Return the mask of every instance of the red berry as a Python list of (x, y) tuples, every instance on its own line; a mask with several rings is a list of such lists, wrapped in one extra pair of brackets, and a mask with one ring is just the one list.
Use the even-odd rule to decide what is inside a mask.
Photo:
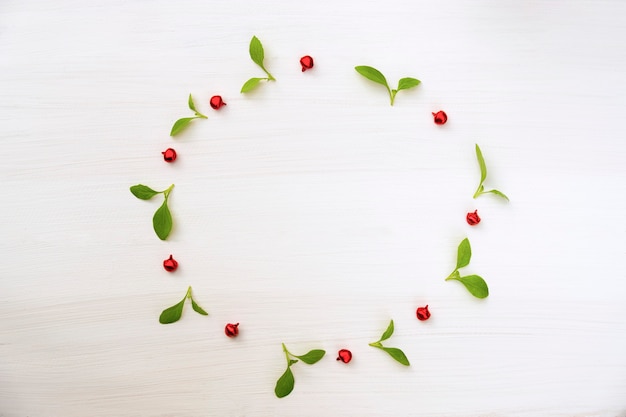
[(169, 272), (173, 272), (177, 269), (178, 265), (178, 262), (174, 259), (172, 255), (170, 255), (169, 258), (163, 261), (163, 266), (165, 270)]
[(432, 113), (433, 117), (434, 115), (434, 120), (435, 124), (440, 125), (442, 125), (446, 123), (447, 121), (447, 116), (445, 112), (443, 111), (439, 111), (436, 113)]
[(477, 211), (476, 209), (473, 213), (469, 212), (466, 217), (467, 223), (472, 226), (477, 225), (479, 222), (480, 224), (481, 219), (477, 213)]
[(175, 150), (171, 148), (168, 148), (166, 151), (162, 152), (164, 159), (166, 162), (170, 163), (175, 161), (177, 157), (177, 155)]
[(341, 349), (338, 353), (337, 361), (341, 361), (344, 363), (348, 363), (350, 362), (352, 358), (352, 354), (349, 350), (345, 349)]
[(305, 56), (300, 59), (300, 63), (302, 67), (302, 72), (307, 71), (305, 70), (309, 69), (313, 68), (314, 64), (313, 58), (312, 57), (307, 55), (308, 56)]
[(210, 105), (213, 109), (217, 110), (226, 104), (223, 100), (221, 96), (217, 95), (210, 98)]
[(230, 323), (225, 326), (225, 334), (229, 337), (235, 337), (238, 335), (239, 331), (238, 329), (239, 323), (233, 324)]
[(416, 314), (417, 318), (421, 321), (424, 321), (430, 318), (431, 314), (428, 309), (428, 305), (424, 306), (426, 307), (421, 307), (417, 308)]

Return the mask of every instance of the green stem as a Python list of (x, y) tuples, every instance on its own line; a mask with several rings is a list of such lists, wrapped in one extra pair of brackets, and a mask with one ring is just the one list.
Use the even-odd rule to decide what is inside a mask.
[(166, 190), (159, 192), (163, 194), (164, 194), (165, 200), (167, 200), (169, 195), (171, 191), (174, 187), (174, 184), (171, 184)]
[(458, 269), (456, 269), (444, 280), (447, 281), (453, 279), (457, 279), (456, 275), (459, 275), (460, 277), (460, 272), (459, 274)]
[(286, 360), (289, 368), (290, 358), (290, 353), (287, 349), (284, 343), (282, 343), (282, 347), (284, 352), (285, 352)]
[(192, 287), (190, 286), (189, 285), (185, 298), (187, 298), (191, 299), (192, 297), (191, 293)]
[(203, 114), (196, 111), (195, 114), (196, 114), (196, 118), (200, 118), (207, 119), (209, 118)]
[(473, 196), (474, 199), (478, 197), (479, 195), (483, 194), (484, 187), (483, 186), (482, 181), (477, 188), (477, 189)]
[(382, 343), (381, 345), (380, 341), (375, 342), (369, 343), (369, 346), (380, 348), (382, 347)]
[(387, 88), (389, 92), (390, 96), (391, 107), (392, 106), (393, 106), (396, 94), (397, 94), (397, 90), (390, 90), (388, 86)]
[(263, 67), (261, 67), (263, 70), (268, 76), (268, 80), (273, 81), (275, 81), (275, 78)]

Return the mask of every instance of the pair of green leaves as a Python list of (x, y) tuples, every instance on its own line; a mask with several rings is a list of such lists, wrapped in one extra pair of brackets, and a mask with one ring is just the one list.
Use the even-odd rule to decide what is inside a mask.
[(192, 296), (192, 287), (190, 286), (187, 291), (184, 298), (179, 302), (173, 306), (166, 309), (162, 312), (159, 318), (159, 322), (162, 324), (168, 324), (173, 323), (177, 321), (181, 318), (185, 303), (187, 299), (191, 300), (193, 310), (202, 315), (208, 315), (208, 313), (198, 305), (195, 301)]
[(207, 119), (207, 116), (199, 112), (196, 108), (191, 94), (189, 94), (188, 105), (189, 109), (193, 111), (195, 115), (194, 117), (190, 117), (178, 119), (174, 124), (171, 130), (170, 136), (174, 136), (178, 134), (182, 131), (194, 120), (200, 118)]
[(470, 243), (467, 237), (458, 245), (456, 269), (446, 278), (446, 281), (451, 280), (456, 280), (462, 283), (472, 295), (478, 298), (486, 298), (489, 294), (489, 292), (487, 284), (482, 277), (475, 275), (461, 276), (458, 269), (465, 267), (470, 263), (471, 255), (472, 255)]
[(261, 81), (275, 81), (275, 79), (267, 70), (264, 65), (264, 50), (262, 45), (259, 39), (255, 36), (253, 36), (250, 43), (249, 48), (249, 53), (252, 60), (255, 63), (267, 74), (267, 77), (261, 78), (254, 77), (245, 82), (241, 89), (241, 93), (246, 93), (252, 90), (258, 86)]
[(503, 193), (495, 189), (485, 191), (483, 184), (487, 176), (487, 171), (486, 164), (481, 151), (480, 147), (476, 143), (475, 150), (481, 173), (481, 176), (479, 185), (473, 197), (474, 199), (481, 195), (481, 194), (485, 194), (490, 193), (501, 197), (509, 201), (509, 198)]
[(277, 381), (275, 388), (275, 393), (278, 398), (282, 398), (288, 395), (293, 391), (295, 383), (293, 372), (291, 370), (291, 366), (298, 362), (299, 360), (310, 365), (315, 363), (322, 359), (326, 352), (318, 349), (312, 350), (303, 355), (299, 356), (295, 355), (288, 351), (284, 343), (281, 344), (286, 357), (287, 363), (287, 369)]
[(153, 218), (153, 227), (156, 234), (161, 240), (165, 240), (170, 234), (173, 224), (172, 217), (168, 205), (168, 198), (170, 193), (174, 186), (174, 183), (170, 187), (163, 191), (156, 191), (147, 186), (140, 184), (129, 187), (131, 192), (131, 193), (141, 200), (149, 200), (158, 194), (164, 194), (164, 200), (161, 206), (155, 211)]
[(410, 89), (415, 87), (421, 83), (421, 81), (417, 79), (409, 77), (401, 78), (396, 89), (391, 89), (386, 79), (382, 73), (373, 67), (367, 66), (356, 66), (355, 70), (364, 77), (372, 81), (385, 86), (389, 94), (391, 106), (393, 106), (396, 95), (398, 91)]
[(387, 347), (383, 346), (381, 342), (390, 338), (394, 331), (394, 323), (392, 319), (389, 325), (378, 341), (376, 342), (369, 343), (369, 346), (375, 347), (382, 350), (386, 352), (395, 360), (405, 366), (410, 366), (409, 360), (406, 356), (403, 351), (398, 348), (391, 347)]

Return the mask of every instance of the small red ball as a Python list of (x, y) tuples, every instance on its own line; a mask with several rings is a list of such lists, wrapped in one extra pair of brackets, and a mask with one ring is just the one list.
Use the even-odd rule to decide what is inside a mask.
[(236, 337), (239, 333), (239, 328), (238, 330), (239, 323), (233, 324), (230, 323), (225, 326), (225, 332), (226, 336), (231, 337)]
[(170, 272), (174, 272), (178, 267), (178, 262), (174, 259), (172, 255), (170, 255), (169, 258), (163, 261), (163, 266), (166, 271)]
[(426, 307), (421, 307), (417, 308), (416, 315), (419, 320), (422, 321), (428, 320), (430, 318), (431, 314), (428, 309), (428, 305), (424, 306)]
[(477, 211), (476, 209), (473, 213), (469, 212), (468, 214), (467, 212), (466, 220), (469, 225), (473, 226), (478, 224), (479, 222), (480, 224), (481, 219), (477, 213)]
[(313, 58), (312, 57), (307, 55), (308, 56), (305, 56), (300, 59), (300, 63), (302, 67), (302, 72), (307, 71), (305, 70), (309, 69), (313, 68), (314, 64)]
[(226, 104), (223, 100), (221, 96), (217, 95), (210, 98), (210, 105), (214, 110), (218, 110), (219, 109)]
[(440, 125), (442, 125), (446, 123), (447, 121), (447, 116), (445, 112), (443, 111), (439, 111), (431, 114), (433, 115), (435, 124)]
[(345, 349), (342, 349), (338, 351), (338, 354), (337, 361), (340, 361), (344, 363), (348, 363), (350, 362), (352, 358), (352, 354), (349, 350)]
[(166, 162), (171, 163), (175, 161), (177, 157), (176, 151), (174, 149), (170, 148), (169, 147), (166, 151), (162, 152), (164, 159)]

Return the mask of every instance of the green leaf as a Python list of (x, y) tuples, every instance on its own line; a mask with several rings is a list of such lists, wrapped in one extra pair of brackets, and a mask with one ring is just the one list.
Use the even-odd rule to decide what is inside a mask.
[(191, 117), (189, 118), (182, 118), (177, 120), (174, 124), (171, 130), (170, 135), (170, 136), (174, 136), (178, 134), (186, 128), (192, 120), (196, 119), (198, 117)]
[(264, 54), (264, 50), (262, 45), (259, 39), (255, 36), (253, 36), (250, 43), (249, 47), (249, 51), (251, 59), (258, 65), (263, 69)]
[(193, 298), (191, 298), (192, 306), (193, 310), (202, 315), (208, 315), (208, 313), (197, 304)]
[(491, 193), (499, 196), (509, 201), (509, 198), (503, 193), (497, 190), (493, 189), (485, 192), (486, 193)]
[(409, 360), (406, 356), (403, 351), (397, 348), (386, 347), (382, 347), (381, 349), (388, 353), (391, 357), (403, 365), (408, 366), (410, 366)]
[(454, 277), (450, 278), (458, 281), (462, 283), (468, 290), (472, 295), (478, 298), (486, 298), (489, 294), (488, 287), (484, 279), (477, 275), (468, 275), (470, 276), (459, 277), (461, 278)]
[(281, 377), (277, 381), (275, 388), (275, 393), (278, 398), (282, 398), (290, 394), (294, 390), (295, 380), (293, 374), (289, 366)]
[(164, 310), (161, 314), (158, 321), (162, 324), (169, 324), (178, 321), (181, 317), (183, 310), (185, 301), (187, 297), (185, 296), (180, 302), (175, 305)]
[(325, 350), (312, 350), (310, 351), (304, 355), (300, 356), (295, 356), (304, 362), (305, 363), (309, 364), (313, 364), (317, 362), (322, 359), (325, 354)]
[(487, 174), (487, 170), (484, 158), (483, 157), (480, 147), (476, 143), (475, 147), (477, 159), (480, 167), (481, 173), (481, 178), (480, 183), (482, 184), (486, 178)]
[(457, 260), (456, 269), (458, 269), (466, 266), (470, 263), (471, 255), (472, 255), (470, 243), (467, 237), (458, 245)]
[(171, 214), (167, 205), (167, 200), (164, 200), (163, 204), (158, 208), (153, 217), (153, 227), (158, 237), (162, 240), (166, 239), (170, 233), (173, 225)]
[(415, 87), (421, 83), (421, 81), (417, 79), (408, 77), (399, 80), (397, 91), (409, 89)]
[(379, 84), (384, 85), (390, 92), (390, 88), (385, 77), (381, 72), (374, 68), (369, 66), (355, 66), (355, 70), (364, 77)]
[(394, 323), (392, 319), (388, 327), (381, 337), (379, 341), (383, 341), (389, 339), (393, 333), (394, 331)]
[(242, 87), (240, 93), (245, 93), (250, 91), (257, 87), (260, 81), (265, 80), (267, 79), (265, 78), (252, 78), (245, 82), (245, 83)]
[(156, 195), (161, 193), (159, 192), (154, 190), (147, 186), (140, 184), (137, 185), (131, 186), (130, 189), (131, 193), (138, 198), (144, 200), (148, 200), (155, 196)]
[(288, 363), (288, 366), (292, 366), (294, 364), (298, 362), (298, 360), (292, 359), (290, 359)]
[(197, 112), (195, 105), (193, 101), (191, 93), (190, 95), (189, 93), (188, 104), (189, 107), (192, 111)]

